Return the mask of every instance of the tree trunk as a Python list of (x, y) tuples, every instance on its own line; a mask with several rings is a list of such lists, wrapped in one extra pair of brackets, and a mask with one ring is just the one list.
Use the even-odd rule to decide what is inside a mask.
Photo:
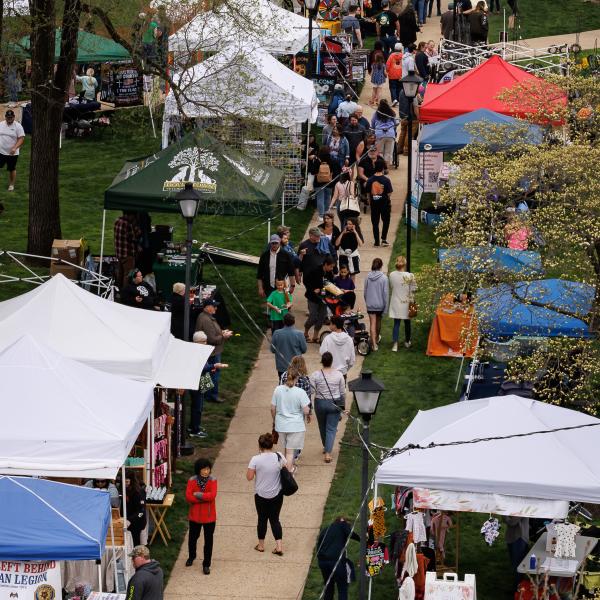
[(31, 80), (32, 96), (32, 132), (31, 159), (29, 179), (29, 198), (28, 253), (49, 257), (53, 239), (61, 237), (59, 198), (59, 141), (65, 97), (73, 71), (77, 50), (77, 36), (81, 9), (79, 0), (65, 0), (61, 35), (62, 39), (58, 63), (54, 68), (55, 44), (55, 22), (56, 8), (54, 0), (30, 0), (31, 16), (31, 46), (32, 68)]

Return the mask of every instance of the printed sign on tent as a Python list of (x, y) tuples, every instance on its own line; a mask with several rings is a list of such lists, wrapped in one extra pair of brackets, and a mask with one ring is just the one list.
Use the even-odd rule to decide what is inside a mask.
[(60, 568), (60, 562), (55, 561), (33, 562), (7, 561), (0, 561), (0, 600), (60, 600), (62, 596), (62, 584)]
[(434, 193), (438, 191), (439, 187), (438, 181), (439, 179), (439, 173), (443, 163), (443, 152), (422, 152), (420, 155), (420, 163), (418, 172), (418, 176), (423, 186), (423, 191), (427, 193)]
[(313, 76), (312, 79), (315, 90), (319, 103), (324, 103), (328, 104), (331, 100), (336, 82), (336, 76)]

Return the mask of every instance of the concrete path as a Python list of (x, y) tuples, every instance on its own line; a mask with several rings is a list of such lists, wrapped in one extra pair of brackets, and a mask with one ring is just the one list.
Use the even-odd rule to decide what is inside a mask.
[[(199, 559), (188, 569), (184, 565), (187, 555), (187, 539), (183, 545), (165, 593), (168, 600), (190, 600), (198, 598), (212, 598), (255, 600), (296, 600), (301, 597), (321, 522), (323, 510), (335, 470), (339, 449), (338, 443), (344, 432), (346, 417), (341, 421), (331, 464), (324, 464), (318, 428), (315, 419), (307, 428), (306, 441), (297, 475), (299, 490), (294, 496), (285, 499), (281, 516), (285, 557), (271, 555), (274, 544), (270, 530), (267, 535), (266, 552), (261, 554), (253, 550), (256, 540), (256, 518), (253, 496), (253, 484), (246, 481), (245, 474), (250, 457), (257, 453), (257, 439), (260, 434), (271, 430), (270, 403), (273, 390), (277, 382), (273, 357), (264, 341), (258, 359), (230, 424), (227, 437), (217, 458), (214, 471), (219, 483), (214, 555), (210, 577), (204, 576), (201, 571), (202, 547), (199, 543)], [(373, 246), (370, 218), (368, 214), (362, 217), (362, 230), (365, 235), (365, 244), (361, 250), (361, 267), (363, 271), (357, 279), (358, 306), (364, 310), (363, 280), (374, 257), (381, 257), (387, 265), (392, 248), (377, 248)], [(389, 170), (394, 192), (392, 196), (392, 219), (388, 241), (395, 239), (405, 197), (406, 159), (401, 159), (400, 168)], [(298, 286), (294, 302), (294, 310), (301, 328), (306, 310), (303, 286)], [(310, 373), (318, 367), (318, 345), (310, 344), (306, 357)], [(372, 111), (367, 104), (371, 94), (371, 86), (367, 82), (361, 95), (366, 117), (370, 119)], [(350, 380), (358, 375), (362, 361), (361, 357), (349, 375)], [(293, 231), (291, 238), (297, 242), (306, 237), (305, 232)], [(177, 502), (183, 502), (182, 491), (178, 489)], [(429, 25), (437, 30), (439, 19)], [(432, 39), (426, 31), (422, 39)], [(382, 340), (383, 345), (389, 344), (390, 340)]]
[[(577, 34), (573, 33), (551, 36), (532, 38), (518, 41), (517, 44), (537, 49), (546, 49), (555, 44), (559, 45), (567, 43), (569, 46), (577, 41)], [(579, 43), (583, 50), (593, 49), (600, 39), (600, 30), (593, 30), (579, 33)]]

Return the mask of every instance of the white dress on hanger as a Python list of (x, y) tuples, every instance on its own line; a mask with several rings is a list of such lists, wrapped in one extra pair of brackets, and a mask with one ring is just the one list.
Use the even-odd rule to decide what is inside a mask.
[(575, 537), (580, 529), (579, 525), (565, 523), (563, 524), (559, 523), (554, 525), (557, 543), (556, 544), (555, 557), (560, 558), (576, 558), (576, 546)]
[(424, 523), (423, 518), (423, 514), (419, 512), (414, 513), (409, 513), (406, 517), (406, 530), (407, 530), (413, 533), (413, 540), (415, 544), (427, 541), (426, 529)]
[(406, 577), (403, 582), (399, 590), (398, 600), (415, 600), (415, 586), (414, 581), (412, 577)]

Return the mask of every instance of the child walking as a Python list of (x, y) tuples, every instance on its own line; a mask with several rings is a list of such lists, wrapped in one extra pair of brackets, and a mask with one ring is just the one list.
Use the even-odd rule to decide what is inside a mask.
[(381, 91), (387, 79), (387, 73), (384, 58), (381, 54), (376, 54), (374, 63), (372, 64), (371, 81), (373, 87), (372, 96), (370, 102), (371, 105), (376, 106), (379, 104)]
[(292, 295), (285, 289), (285, 280), (275, 280), (276, 289), (268, 296), (266, 303), (269, 310), (269, 318), (272, 332), (283, 327), (283, 316), (291, 309), (293, 300)]

